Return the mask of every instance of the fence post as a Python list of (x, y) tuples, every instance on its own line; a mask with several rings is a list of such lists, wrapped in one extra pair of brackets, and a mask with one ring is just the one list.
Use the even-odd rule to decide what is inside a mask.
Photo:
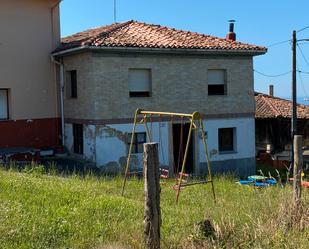
[(158, 147), (158, 143), (144, 143), (144, 182), (145, 202), (144, 225), (144, 231), (146, 247), (148, 249), (160, 249), (160, 228), (161, 222), (160, 199), (160, 183), (159, 164)]
[(301, 173), (303, 165), (302, 145), (302, 136), (300, 135), (295, 135), (294, 138), (294, 161), (293, 180), (293, 192), (294, 202), (297, 207), (300, 202), (301, 194)]

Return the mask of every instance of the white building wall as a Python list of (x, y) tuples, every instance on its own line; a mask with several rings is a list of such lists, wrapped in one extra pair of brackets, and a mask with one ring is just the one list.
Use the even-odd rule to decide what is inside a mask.
[[(84, 141), (83, 145), (84, 149), (83, 157), (84, 159), (92, 162), (96, 162), (96, 126), (92, 125), (83, 125), (83, 137)], [(73, 129), (73, 125), (69, 123), (65, 123), (65, 146), (67, 149), (69, 153), (73, 154), (74, 152), (74, 144)]]
[(66, 123), (65, 126), (65, 146), (68, 151), (71, 152), (73, 151), (73, 127), (72, 129), (73, 125), (72, 124)]
[[(97, 126), (96, 135), (96, 160), (97, 166), (102, 167), (107, 166), (117, 166), (122, 167), (125, 165), (129, 147), (129, 144), (127, 143), (128, 133), (131, 133), (132, 131), (133, 124), (116, 124), (112, 125)], [(159, 142), (159, 159), (161, 165), (168, 165), (169, 160), (168, 153), (168, 126), (167, 122), (161, 122), (160, 124), (157, 122), (149, 125), (149, 129), (152, 136), (152, 142)], [(143, 153), (139, 153), (137, 154), (132, 154), (131, 169), (136, 170), (140, 170), (142, 167)], [(138, 124), (136, 128), (136, 132), (146, 132), (145, 126), (142, 124)]]
[[(240, 173), (250, 169), (254, 169), (255, 153), (255, 121), (253, 117), (251, 118), (210, 119), (203, 121), (205, 129), (207, 133), (207, 145), (210, 158), (210, 161), (214, 163), (214, 170), (223, 171), (234, 170)], [(122, 171), (125, 166), (129, 148), (128, 139), (128, 133), (132, 132), (133, 123), (127, 124), (93, 125), (84, 125), (84, 159), (95, 162), (97, 166), (108, 171)], [(172, 137), (169, 133), (171, 125), (169, 122), (154, 122), (148, 126), (151, 133), (153, 142), (159, 142), (159, 159), (161, 166), (167, 166), (171, 164), (173, 155), (172, 144)], [(218, 146), (218, 128), (236, 128), (235, 140), (236, 150), (235, 152), (220, 154)], [(206, 160), (204, 150), (201, 132), (195, 135), (194, 149), (195, 165), (196, 174), (205, 173), (205, 165)], [(130, 168), (131, 171), (142, 170), (143, 152), (136, 154), (132, 154)], [(65, 124), (66, 134), (66, 145), (69, 151), (73, 152), (73, 139), (72, 124)], [(145, 126), (137, 123), (136, 132), (146, 132)]]
[(94, 125), (84, 125), (83, 128), (84, 147), (84, 158), (89, 161), (94, 162), (96, 161), (96, 126)]
[[(255, 157), (255, 122), (254, 118), (235, 118), (231, 119), (218, 119), (204, 120), (204, 126), (208, 136), (207, 141), (207, 145), (211, 162), (212, 161), (218, 161), (249, 158)], [(218, 128), (236, 128), (236, 152), (227, 153), (219, 154), (218, 133)], [(199, 158), (200, 162), (206, 162), (202, 138), (201, 140), (199, 135)]]

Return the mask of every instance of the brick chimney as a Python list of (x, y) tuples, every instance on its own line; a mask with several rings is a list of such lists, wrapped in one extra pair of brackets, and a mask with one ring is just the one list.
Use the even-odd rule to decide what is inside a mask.
[(235, 20), (229, 20), (229, 32), (226, 36), (226, 39), (229, 40), (236, 41), (236, 33), (234, 31), (234, 26)]
[(269, 94), (270, 96), (274, 96), (274, 87), (271, 83), (271, 85), (269, 85)]

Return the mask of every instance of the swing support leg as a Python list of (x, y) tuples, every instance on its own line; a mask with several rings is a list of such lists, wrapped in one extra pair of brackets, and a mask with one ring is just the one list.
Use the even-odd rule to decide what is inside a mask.
[(150, 132), (148, 126), (147, 121), (146, 117), (147, 118), (145, 114), (143, 120), (143, 121), (146, 131), (146, 132), (148, 139), (149, 142), (152, 142), (152, 140)]
[(125, 171), (124, 179), (122, 188), (122, 192), (121, 194), (123, 197), (124, 193), (125, 187), (128, 175), (129, 168), (131, 156), (134, 140), (135, 132), (137, 121), (137, 117), (140, 112), (140, 109), (137, 109), (135, 113), (134, 120), (134, 122), (132, 130), (131, 140), (128, 154), (126, 166)]
[(216, 202), (216, 198), (214, 186), (212, 177), (211, 166), (209, 158), (209, 155), (207, 147), (205, 133), (204, 126), (202, 118), (200, 118), (200, 125), (202, 134), (204, 149), (205, 154), (208, 168), (208, 177), (210, 184), (211, 182), (213, 196), (214, 200), (215, 204)]

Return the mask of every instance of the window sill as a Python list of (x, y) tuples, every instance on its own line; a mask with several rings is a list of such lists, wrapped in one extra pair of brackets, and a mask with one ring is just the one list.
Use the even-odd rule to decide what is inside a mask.
[(129, 92), (129, 97), (132, 98), (148, 98), (152, 96), (151, 92), (147, 92), (149, 91), (145, 92)]
[(232, 154), (237, 154), (238, 152), (233, 150), (231, 151), (219, 151), (219, 155)]

